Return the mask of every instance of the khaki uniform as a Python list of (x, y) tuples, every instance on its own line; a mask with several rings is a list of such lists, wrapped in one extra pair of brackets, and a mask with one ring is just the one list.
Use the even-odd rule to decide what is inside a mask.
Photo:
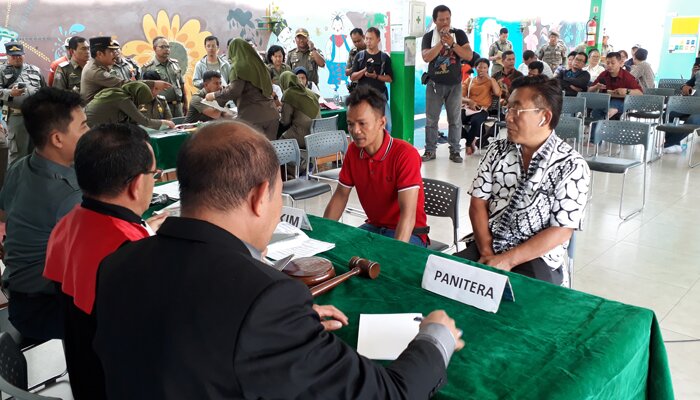
[(162, 95), (158, 95), (150, 104), (140, 105), (139, 111), (145, 116), (150, 119), (167, 120), (172, 120), (173, 117), (166, 100)]
[[(291, 68), (293, 70), (300, 66), (306, 68), (308, 75), (308, 81), (316, 83), (318, 85), (319, 80), (318, 73), (318, 65), (313, 58), (310, 51), (303, 52), (297, 49), (294, 49), (289, 51), (287, 58), (287, 63)], [(320, 50), (316, 49), (316, 50), (322, 59), (324, 57)]]
[[(33, 149), (33, 145), (26, 130), (20, 107), (24, 100), (29, 96), (37, 92), (41, 87), (45, 87), (46, 83), (39, 68), (29, 64), (25, 63), (19, 69), (6, 64), (0, 67), (0, 100), (3, 104), (3, 115), (8, 117), (7, 118), (9, 153), (8, 158), (8, 165), (21, 158), (29, 154)], [(25, 84), (25, 90), (23, 95), (16, 97), (11, 97), (10, 93), (13, 86), (19, 83)]]
[(111, 73), (117, 77), (122, 79), (131, 81), (140, 79), (140, 70), (137, 64), (131, 59), (126, 57), (122, 57), (122, 61), (119, 63), (115, 63), (111, 69)]
[(107, 123), (133, 123), (155, 129), (159, 129), (161, 125), (161, 120), (153, 119), (148, 118), (142, 114), (132, 100), (127, 99), (122, 100), (98, 104), (91, 102), (86, 106), (85, 111), (87, 118), (87, 125), (92, 128), (100, 124)]
[(226, 87), (217, 92), (215, 96), (216, 100), (219, 104), (224, 104), (231, 100), (236, 103), (238, 113), (236, 118), (252, 125), (264, 133), (269, 140), (275, 140), (276, 138), (280, 115), (273, 101), (272, 97), (264, 96), (260, 89), (251, 84), (250, 82), (238, 79), (233, 81)]
[(83, 68), (73, 60), (69, 61), (65, 61), (57, 66), (55, 73), (52, 87), (60, 89), (73, 91), (79, 94), (81, 85), (81, 77)]
[(98, 92), (105, 88), (120, 87), (124, 84), (130, 82), (130, 80), (124, 80), (111, 74), (111, 69), (99, 63), (92, 58), (83, 69), (81, 77), (80, 93), (83, 100), (86, 103), (90, 102)]
[(166, 62), (162, 63), (155, 59), (146, 64), (142, 68), (142, 73), (153, 70), (158, 73), (162, 80), (170, 83), (173, 86), (161, 93), (165, 97), (173, 117), (183, 117), (183, 103), (185, 98), (184, 91), (184, 83), (183, 76), (184, 72), (180, 67), (177, 59), (169, 58)]

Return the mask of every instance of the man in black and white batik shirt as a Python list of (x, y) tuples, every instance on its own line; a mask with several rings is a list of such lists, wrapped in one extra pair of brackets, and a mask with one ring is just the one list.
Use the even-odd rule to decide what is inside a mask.
[(582, 156), (554, 134), (562, 106), (562, 95), (558, 83), (545, 77), (524, 77), (514, 81), (506, 112), (508, 138), (492, 143), (481, 161), (471, 189), (470, 217), (474, 233), (474, 241), (458, 255), (484, 264), (558, 284), (563, 282), (563, 270), (568, 242), (574, 229), (581, 229), (590, 181), (590, 171)]

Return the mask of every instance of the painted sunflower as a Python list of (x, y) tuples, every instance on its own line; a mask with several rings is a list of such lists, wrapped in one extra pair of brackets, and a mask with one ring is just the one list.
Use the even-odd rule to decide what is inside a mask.
[(192, 85), (192, 79), (196, 64), (206, 53), (204, 45), (204, 38), (212, 34), (207, 31), (200, 31), (201, 27), (199, 20), (189, 19), (181, 26), (179, 14), (174, 14), (171, 21), (166, 11), (160, 9), (155, 20), (151, 14), (144, 15), (142, 22), (145, 40), (136, 40), (130, 41), (123, 45), (122, 50), (124, 55), (132, 57), (141, 66), (154, 58), (152, 39), (158, 36), (164, 36), (170, 43), (171, 49), (170, 57), (177, 59), (184, 72), (185, 87), (188, 94), (195, 93), (199, 90)]

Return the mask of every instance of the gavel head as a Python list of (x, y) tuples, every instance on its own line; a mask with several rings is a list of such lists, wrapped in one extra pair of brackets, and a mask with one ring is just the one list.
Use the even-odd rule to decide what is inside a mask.
[(379, 263), (355, 256), (350, 259), (349, 264), (351, 269), (356, 267), (360, 269), (360, 274), (371, 279), (375, 279), (379, 276), (380, 272), (380, 265)]

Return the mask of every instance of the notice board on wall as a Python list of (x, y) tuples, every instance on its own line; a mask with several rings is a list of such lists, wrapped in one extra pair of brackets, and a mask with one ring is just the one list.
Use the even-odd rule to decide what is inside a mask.
[(671, 31), (668, 43), (668, 52), (678, 54), (686, 53), (689, 54), (696, 54), (698, 51), (698, 44), (700, 28), (700, 17), (674, 17), (671, 22)]

